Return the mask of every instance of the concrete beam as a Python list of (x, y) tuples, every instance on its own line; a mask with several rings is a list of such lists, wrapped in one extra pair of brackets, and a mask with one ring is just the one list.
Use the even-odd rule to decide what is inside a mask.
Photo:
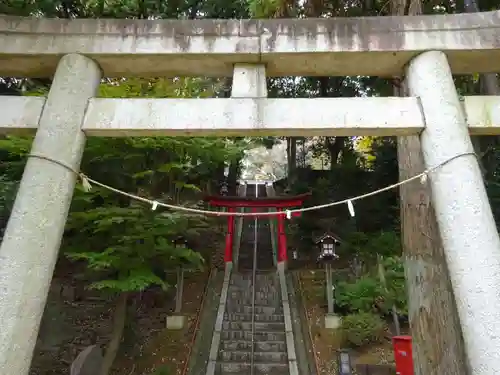
[(0, 123), (0, 134), (11, 134), (20, 135), (33, 134), (36, 130), (46, 101), (45, 97), (8, 96), (0, 96), (0, 106), (1, 110)]
[(443, 15), (315, 19), (245, 20), (102, 20), (84, 19), (69, 20), (27, 18), (0, 16), (0, 76), (45, 77), (53, 75), (58, 61), (62, 55), (77, 52), (95, 59), (103, 69), (105, 76), (219, 76), (232, 76), (234, 63), (266, 63), (268, 76), (335, 76), (358, 75), (389, 76), (401, 74), (405, 65), (417, 54), (429, 50), (443, 50), (447, 55), (455, 74), (500, 72), (500, 11), (482, 13)]
[(470, 134), (475, 135), (500, 135), (500, 96), (465, 96), (462, 101), (466, 116), (466, 120), (469, 127)]
[(251, 136), (275, 135), (302, 136), (407, 135), (420, 133), (423, 128), (423, 121), (417, 99), (413, 98), (342, 98), (294, 99), (239, 99), (94, 99), (90, 101), (83, 129), (88, 136), (236, 136), (244, 134)]
[[(328, 136), (349, 136), (360, 135), (389, 136), (418, 134), (425, 128), (417, 98), (392, 98), (329, 98), (307, 99), (105, 99), (94, 98), (90, 100), (83, 128), (88, 136), (112, 137), (119, 136), (191, 136), (266, 135), (309, 136), (317, 135)], [(0, 96), (0, 107), (4, 109), (0, 118), (0, 134), (32, 134), (36, 129), (45, 101), (43, 97), (28, 97)], [(471, 135), (500, 135), (500, 96), (466, 96), (462, 102)]]

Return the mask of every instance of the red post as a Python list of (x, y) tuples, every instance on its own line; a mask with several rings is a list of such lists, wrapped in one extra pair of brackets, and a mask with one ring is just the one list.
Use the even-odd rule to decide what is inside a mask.
[(411, 336), (394, 336), (392, 340), (393, 341), (394, 355), (396, 366), (396, 375), (414, 375), (414, 371), (412, 353), (412, 347)]
[[(234, 234), (233, 236), (234, 230), (233, 232), (234, 224), (234, 216), (232, 215), (227, 217), (227, 231), (225, 249), (225, 253), (224, 258), (225, 262), (232, 262), (233, 254), (233, 240)], [(228, 211), (229, 212), (234, 212), (234, 208), (229, 206)]]
[(284, 219), (285, 221), (285, 216), (284, 214), (280, 214), (277, 218), (278, 218), (278, 262), (286, 262), (287, 260), (287, 248), (286, 237)]

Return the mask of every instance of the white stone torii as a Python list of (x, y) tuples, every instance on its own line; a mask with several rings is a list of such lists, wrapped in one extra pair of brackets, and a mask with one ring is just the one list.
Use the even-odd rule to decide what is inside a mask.
[[(425, 164), (429, 168), (456, 157), (430, 176), (433, 200), (465, 342), (467, 357), (472, 375), (492, 375), (500, 371), (500, 241), (469, 134), (500, 135), (500, 97), (458, 97), (451, 73), (483, 73), (500, 71), (500, 12), (410, 17), (385, 17), (308, 20), (224, 21), (51, 20), (0, 16), (0, 75), (23, 77), (55, 76), (47, 98), (17, 97), (0, 97), (0, 133), (36, 132), (31, 153), (58, 161), (78, 170), (87, 136), (232, 135), (420, 135)], [(9, 374), (24, 375), (28, 372), (75, 184), (75, 174), (60, 165), (40, 158), (29, 157), (0, 250), (0, 370)], [(411, 98), (266, 99), (265, 75), (270, 76), (302, 75), (333, 76), (357, 75), (406, 76)], [(232, 97), (227, 99), (95, 99), (100, 77), (104, 76), (233, 76)]]

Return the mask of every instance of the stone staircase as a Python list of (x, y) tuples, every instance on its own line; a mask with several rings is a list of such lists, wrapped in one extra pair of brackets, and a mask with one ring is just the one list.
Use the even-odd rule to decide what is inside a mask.
[[(272, 250), (270, 219), (265, 218), (261, 218), (257, 220), (253, 218), (244, 218), (243, 222), (240, 246), (238, 260), (238, 269), (241, 271), (248, 270), (252, 270), (253, 266), (253, 258), (255, 243), (257, 240), (257, 270), (271, 270), (275, 269)], [(246, 197), (256, 197), (255, 193), (256, 185), (247, 185)], [(266, 197), (266, 190), (265, 185), (258, 185), (258, 197)], [(257, 236), (255, 236), (255, 225), (257, 225)]]
[(256, 273), (255, 292), (255, 311), (252, 311), (252, 272), (233, 273), (229, 286), (218, 357), (215, 374), (222, 375), (236, 374), (241, 375), (262, 375), (266, 374), (279, 375), (289, 374), (283, 308), (281, 303), (279, 282), (276, 272)]
[[(215, 367), (210, 367), (213, 375), (290, 375), (287, 347), (284, 313), (278, 274), (274, 262), (272, 248), (270, 221), (266, 218), (257, 219), (253, 218), (244, 218), (243, 223), (237, 264), (232, 271), (228, 286), (218, 348), (216, 355)], [(266, 197), (266, 185), (247, 184), (246, 189), (246, 197)], [(256, 249), (256, 264), (254, 264), (254, 253)], [(254, 277), (255, 266), (255, 282)]]
[(255, 236), (255, 225), (257, 225), (257, 252), (256, 256), (257, 265), (257, 269), (261, 271), (266, 270), (275, 270), (271, 241), (271, 231), (269, 219), (259, 219), (255, 224), (255, 219), (251, 218), (244, 218), (238, 261), (238, 270), (243, 272), (252, 270), (253, 266), (253, 255)]

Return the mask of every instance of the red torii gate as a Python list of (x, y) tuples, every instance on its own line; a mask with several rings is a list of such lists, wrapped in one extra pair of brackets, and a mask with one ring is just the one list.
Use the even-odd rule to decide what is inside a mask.
[[(237, 208), (251, 208), (253, 213), (258, 217), (277, 218), (278, 242), (278, 251), (277, 258), (278, 262), (287, 261), (287, 247), (285, 227), (286, 214), (286, 210), (302, 206), (305, 199), (311, 195), (311, 192), (294, 196), (268, 197), (254, 197), (216, 196), (206, 196), (203, 200), (215, 207), (222, 207), (227, 208), (227, 212), (235, 213)], [(227, 231), (224, 258), (225, 262), (232, 262), (233, 258), (234, 227), (235, 219), (234, 214), (227, 217)], [(274, 215), (259, 215), (257, 210), (263, 208), (275, 208), (278, 212)], [(291, 213), (293, 217), (300, 216), (300, 212)]]

